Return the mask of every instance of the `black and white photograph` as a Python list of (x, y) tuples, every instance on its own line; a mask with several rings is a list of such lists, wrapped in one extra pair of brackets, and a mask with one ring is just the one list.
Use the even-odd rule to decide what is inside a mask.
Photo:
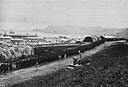
[(0, 0), (0, 87), (128, 87), (128, 0)]

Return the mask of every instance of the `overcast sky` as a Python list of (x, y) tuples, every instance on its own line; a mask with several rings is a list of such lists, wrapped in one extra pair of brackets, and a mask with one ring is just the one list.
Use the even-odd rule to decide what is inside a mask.
[(22, 23), (24, 22), (29, 23), (39, 23), (45, 25), (67, 25), (86, 26), (93, 26), (112, 27), (128, 27), (128, 0), (0, 0), (0, 22)]

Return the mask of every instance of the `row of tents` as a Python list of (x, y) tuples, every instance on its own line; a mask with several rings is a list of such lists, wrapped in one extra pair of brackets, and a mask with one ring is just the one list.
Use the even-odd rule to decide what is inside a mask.
[(34, 50), (31, 46), (25, 45), (21, 45), (17, 46), (19, 45), (14, 46), (16, 45), (9, 47), (11, 46), (0, 46), (0, 63), (3, 62), (17, 59), (22, 57), (23, 56), (27, 56), (25, 57), (29, 56), (34, 55)]

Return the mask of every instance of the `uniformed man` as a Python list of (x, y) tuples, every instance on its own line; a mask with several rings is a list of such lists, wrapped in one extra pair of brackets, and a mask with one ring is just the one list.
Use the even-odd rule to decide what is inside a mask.
[(67, 57), (66, 53), (64, 56), (64, 59), (68, 58)]
[(81, 52), (80, 50), (78, 52), (81, 60), (82, 57)]
[(37, 60), (35, 66), (37, 72), (39, 64)]
[(61, 60), (61, 55), (57, 56), (59, 57), (59, 60)]
[(9, 68), (10, 74), (12, 71), (12, 64), (13, 63), (9, 62)]

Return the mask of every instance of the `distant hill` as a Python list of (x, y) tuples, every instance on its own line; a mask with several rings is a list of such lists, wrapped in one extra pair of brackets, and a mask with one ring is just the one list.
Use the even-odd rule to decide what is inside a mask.
[(39, 32), (44, 32), (40, 29), (34, 29), (31, 31), (36, 32), (34, 31)]
[(116, 37), (121, 37), (128, 38), (128, 28), (123, 29), (121, 32), (117, 32), (116, 34)]
[(95, 27), (80, 27), (69, 25), (65, 25), (63, 26), (49, 26), (46, 28), (42, 30), (40, 29), (35, 29), (32, 31), (37, 31), (49, 34), (79, 34), (77, 35), (82, 34), (96, 35), (111, 34), (115, 34), (121, 30), (123, 29), (117, 28), (106, 28), (97, 26)]

